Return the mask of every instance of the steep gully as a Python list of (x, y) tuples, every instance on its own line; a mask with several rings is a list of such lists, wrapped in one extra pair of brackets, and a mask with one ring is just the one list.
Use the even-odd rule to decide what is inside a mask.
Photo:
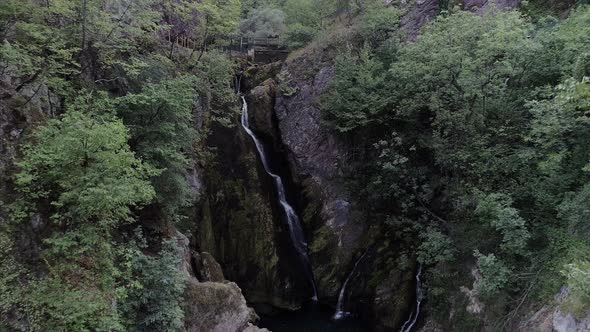
[(241, 125), (254, 142), (262, 164), (267, 174), (272, 177), (278, 194), (278, 200), (283, 211), (286, 219), (292, 244), (294, 246), (300, 260), (303, 265), (305, 274), (313, 290), (313, 295), (312, 300), (318, 301), (318, 295), (310, 260), (309, 260), (307, 244), (305, 238), (298, 215), (287, 200), (284, 185), (281, 177), (271, 171), (264, 148), (262, 143), (253, 132), (250, 128), (248, 114), (248, 105), (245, 98), (242, 97), (243, 105), (241, 119)]
[[(277, 200), (283, 212), (288, 227), (290, 239), (300, 261), (303, 267), (304, 273), (313, 291), (312, 299), (314, 303), (318, 301), (318, 292), (313, 273), (311, 262), (309, 258), (307, 244), (300, 220), (293, 206), (288, 202), (284, 184), (282, 178), (271, 170), (270, 164), (267, 153), (261, 139), (257, 137), (250, 126), (248, 110), (248, 103), (242, 95), (242, 113), (240, 119), (242, 127), (255, 144), (258, 155), (265, 172), (272, 178), (277, 194)], [(351, 312), (345, 311), (348, 287), (351, 280), (353, 280), (360, 265), (367, 255), (368, 250), (356, 261), (350, 273), (345, 280), (340, 290), (336, 307), (336, 311), (330, 316), (332, 320), (339, 321), (351, 316)], [(399, 332), (409, 332), (413, 330), (420, 314), (421, 302), (423, 298), (423, 293), (420, 280), (422, 269), (420, 266), (416, 275), (416, 302), (409, 317), (402, 326)], [(239, 87), (240, 83), (240, 79), (238, 76), (237, 86)], [(312, 310), (317, 312), (317, 308)], [(309, 315), (305, 319), (308, 319)]]

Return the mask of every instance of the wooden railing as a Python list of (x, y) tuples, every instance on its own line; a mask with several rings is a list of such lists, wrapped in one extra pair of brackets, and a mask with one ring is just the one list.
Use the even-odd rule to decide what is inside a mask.
[[(286, 58), (288, 52), (280, 36), (276, 36), (261, 38), (256, 38), (240, 36), (233, 36), (225, 39), (218, 40), (214, 48), (222, 50), (238, 57), (245, 57), (253, 61), (268, 62)], [(169, 51), (171, 57), (176, 46), (180, 49), (190, 50), (191, 56), (203, 46), (201, 42), (194, 39), (182, 33), (176, 34), (169, 30), (163, 30), (155, 32), (159, 39), (168, 42), (170, 46)], [(210, 47), (205, 45), (205, 50)]]

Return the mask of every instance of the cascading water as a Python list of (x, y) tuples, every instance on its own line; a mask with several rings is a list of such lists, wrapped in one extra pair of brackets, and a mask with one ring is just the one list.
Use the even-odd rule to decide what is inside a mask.
[(338, 320), (350, 315), (350, 312), (344, 311), (344, 305), (347, 286), (349, 282), (355, 273), (359, 264), (364, 258), (367, 255), (368, 251), (367, 251), (357, 260), (351, 272), (345, 281), (340, 291), (336, 308), (336, 311), (333, 316), (333, 320)]
[(265, 171), (273, 179), (278, 195), (278, 200), (285, 214), (291, 240), (302, 263), (307, 277), (313, 289), (313, 300), (317, 301), (318, 297), (317, 290), (309, 258), (307, 245), (303, 231), (301, 227), (300, 220), (292, 206), (288, 203), (283, 182), (281, 177), (271, 171), (264, 148), (261, 142), (249, 127), (248, 110), (248, 106), (244, 97), (242, 96), (243, 105), (241, 119), (241, 125), (254, 142), (259, 156)]
[(421, 281), (420, 279), (422, 271), (422, 267), (420, 264), (416, 275), (416, 306), (408, 319), (402, 326), (399, 332), (410, 332), (415, 324), (419, 315), (420, 311), (421, 302), (423, 298), (423, 291), (421, 285)]

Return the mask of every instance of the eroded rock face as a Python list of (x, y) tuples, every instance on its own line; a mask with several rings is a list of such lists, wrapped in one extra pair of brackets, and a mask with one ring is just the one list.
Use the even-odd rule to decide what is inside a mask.
[[(326, 49), (308, 48), (299, 56), (285, 63), (277, 78), (278, 82), (275, 111), (281, 141), (288, 160), (293, 180), (298, 189), (302, 220), (307, 234), (312, 264), (321, 299), (335, 303), (343, 283), (350, 274), (355, 264), (364, 252), (371, 252), (364, 261), (359, 264), (359, 272), (354, 276), (347, 297), (352, 311), (359, 312), (374, 324), (375, 330), (386, 331), (398, 328), (407, 317), (414, 295), (414, 271), (409, 267), (402, 267), (398, 260), (400, 245), (395, 241), (381, 241), (385, 233), (371, 230), (371, 221), (366, 210), (358, 203), (354, 194), (347, 190), (346, 175), (350, 170), (352, 148), (331, 131), (322, 121), (318, 100), (334, 75), (332, 57)], [(373, 247), (370, 243), (380, 243)]]
[(196, 241), (199, 251), (206, 251), (220, 263), (225, 277), (239, 284), (249, 302), (256, 304), (264, 304), (284, 308), (297, 308), (306, 298), (305, 288), (307, 285), (304, 279), (298, 280), (296, 269), (286, 257), (290, 247), (287, 233), (282, 222), (272, 183), (258, 161), (256, 150), (251, 138), (245, 133), (239, 124), (239, 114), (235, 113), (234, 126), (230, 127), (214, 124), (206, 143), (214, 153), (213, 158), (205, 168), (205, 187), (196, 236)]
[(294, 182), (302, 189), (302, 219), (308, 234), (311, 259), (321, 296), (336, 297), (345, 274), (350, 264), (351, 256), (359, 246), (359, 239), (366, 226), (355, 217), (363, 213), (355, 209), (354, 201), (346, 190), (341, 167), (347, 164), (348, 148), (342, 143), (322, 124), (320, 111), (316, 105), (317, 99), (327, 86), (334, 74), (333, 66), (320, 50), (312, 50), (310, 54), (298, 57), (285, 64), (279, 76), (279, 87), (276, 99), (275, 110), (282, 142), (285, 147)]

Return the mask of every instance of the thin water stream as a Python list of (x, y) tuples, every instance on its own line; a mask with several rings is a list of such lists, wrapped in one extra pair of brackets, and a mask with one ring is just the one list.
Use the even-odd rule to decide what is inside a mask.
[(317, 302), (318, 298), (317, 289), (310, 260), (308, 254), (308, 249), (304, 233), (301, 226), (300, 220), (292, 205), (287, 201), (285, 189), (283, 182), (280, 176), (272, 172), (263, 144), (250, 128), (248, 113), (248, 105), (245, 98), (242, 96), (243, 105), (241, 119), (241, 124), (245, 131), (253, 140), (262, 164), (267, 174), (272, 178), (278, 195), (277, 199), (285, 215), (289, 231), (290, 238), (300, 260), (303, 265), (305, 274), (313, 290), (313, 300)]
[(407, 321), (403, 325), (399, 332), (411, 332), (413, 328), (416, 323), (420, 313), (421, 305), (422, 300), (424, 296), (422, 288), (421, 281), (422, 266), (419, 266), (416, 276), (416, 302), (415, 307)]
[(345, 305), (347, 287), (349, 282), (354, 275), (360, 263), (364, 258), (368, 252), (367, 250), (355, 263), (353, 268), (351, 272), (346, 279), (340, 291), (337, 303), (336, 310), (333, 317), (336, 321), (346, 317), (350, 315), (350, 312), (345, 311), (344, 307)]

